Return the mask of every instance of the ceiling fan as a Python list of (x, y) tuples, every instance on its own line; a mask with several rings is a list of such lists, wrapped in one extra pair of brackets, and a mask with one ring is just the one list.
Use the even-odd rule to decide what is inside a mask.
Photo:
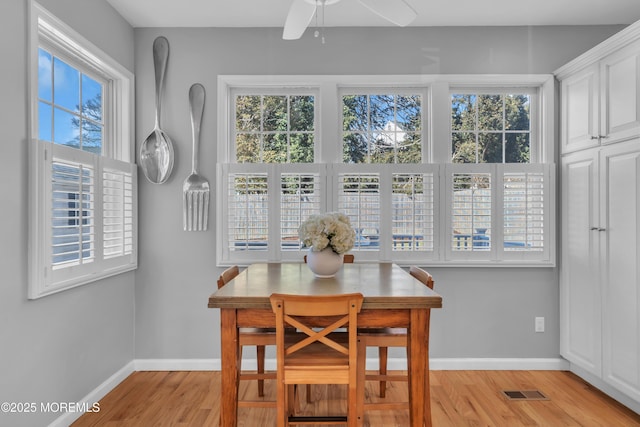
[[(328, 6), (336, 3), (342, 0), (293, 0), (285, 22), (283, 33), (283, 39), (288, 40), (295, 40), (300, 38), (310, 23), (318, 8)], [(363, 5), (383, 18), (399, 26), (405, 26), (412, 22), (417, 16), (417, 12), (404, 0), (357, 0)]]

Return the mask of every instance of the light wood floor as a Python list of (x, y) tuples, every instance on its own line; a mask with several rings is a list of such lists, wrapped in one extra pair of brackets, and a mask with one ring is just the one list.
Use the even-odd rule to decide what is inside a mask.
[[(431, 371), (432, 419), (435, 427), (492, 426), (516, 427), (521, 426), (545, 426), (625, 427), (640, 426), (640, 416), (614, 401), (569, 372), (555, 371)], [(220, 386), (220, 372), (136, 372), (132, 374), (100, 401), (100, 412), (85, 414), (74, 423), (72, 427), (104, 426), (109, 427), (218, 426)], [(301, 410), (307, 414), (326, 414), (347, 409), (342, 400), (347, 392), (339, 386), (313, 386), (313, 403), (307, 404), (303, 395)], [(365, 425), (377, 427), (404, 427), (408, 425), (408, 411), (369, 411), (365, 417)], [(238, 427), (275, 426), (275, 409), (263, 408), (240, 408)], [(502, 395), (502, 390), (539, 390), (549, 398), (543, 401), (509, 401)], [(406, 383), (388, 383), (387, 401), (406, 399)], [(256, 381), (242, 382), (240, 391), (243, 397), (257, 398)], [(376, 382), (368, 382), (365, 399), (376, 399), (378, 387)], [(265, 386), (265, 399), (275, 399), (275, 383), (267, 382)]]

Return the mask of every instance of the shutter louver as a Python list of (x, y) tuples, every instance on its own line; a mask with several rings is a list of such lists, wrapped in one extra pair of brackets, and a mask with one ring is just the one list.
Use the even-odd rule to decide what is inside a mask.
[(103, 203), (103, 244), (104, 258), (108, 259), (120, 256), (130, 255), (133, 250), (133, 178), (131, 173), (111, 168), (104, 168), (102, 173), (103, 181), (102, 191)]
[(432, 251), (434, 247), (434, 177), (433, 173), (425, 174), (413, 173), (411, 174), (393, 174), (392, 193), (392, 205), (393, 209), (392, 218), (392, 251)]
[(52, 188), (51, 221), (51, 260), (53, 270), (75, 265), (86, 264), (95, 261), (95, 171), (92, 165), (60, 159), (53, 159), (52, 166), (51, 184)]
[(379, 238), (380, 222), (380, 202), (381, 198), (380, 189), (380, 175), (376, 173), (340, 173), (338, 177), (338, 210), (348, 216), (357, 235), (354, 250), (379, 250), (379, 243), (371, 238)]
[(280, 194), (281, 199), (280, 210), (281, 250), (300, 250), (301, 244), (298, 234), (298, 229), (301, 223), (307, 219), (310, 215), (320, 213), (321, 193), (322, 189), (320, 185), (320, 175), (311, 173), (281, 173)]
[(454, 173), (451, 188), (453, 194), (451, 211), (452, 231), (452, 251), (487, 251), (491, 249), (492, 197), (491, 173)]
[(521, 173), (504, 173), (504, 203), (504, 251), (543, 251), (545, 226), (544, 219), (544, 173), (531, 173), (525, 172)]
[(269, 195), (267, 173), (230, 173), (228, 177), (228, 238), (230, 251), (268, 250), (268, 221), (269, 217), (268, 200)]

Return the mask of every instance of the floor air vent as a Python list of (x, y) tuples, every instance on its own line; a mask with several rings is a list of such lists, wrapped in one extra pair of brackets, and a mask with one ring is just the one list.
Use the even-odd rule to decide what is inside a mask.
[(541, 392), (537, 390), (510, 390), (502, 392), (508, 400), (548, 400), (548, 398)]

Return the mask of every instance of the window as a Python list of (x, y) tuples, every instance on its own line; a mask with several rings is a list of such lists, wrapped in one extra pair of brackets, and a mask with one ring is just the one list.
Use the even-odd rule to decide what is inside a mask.
[(553, 76), (279, 76), (220, 76), (219, 140), (230, 142), (219, 146), (218, 231), (223, 238), (218, 244), (218, 262), (223, 265), (264, 261), (301, 261), (303, 250), (297, 234), (298, 225), (314, 212), (339, 211), (349, 216), (357, 235), (353, 251), (358, 261), (390, 260), (401, 264), (422, 263), (447, 266), (493, 265), (498, 266), (545, 266), (554, 265), (554, 223), (553, 112)]
[(422, 158), (422, 94), (409, 92), (401, 94), (397, 93), (378, 93), (374, 92), (354, 93), (345, 89), (342, 96), (343, 150), (343, 161), (347, 163), (420, 163)]
[(457, 163), (530, 163), (531, 123), (531, 94), (518, 89), (517, 93), (483, 93), (464, 91), (464, 93), (455, 92), (451, 94), (452, 117), (451, 123), (452, 133), (452, 162)]
[(314, 159), (315, 121), (314, 103), (315, 97), (311, 94), (292, 90), (287, 93), (255, 94), (246, 94), (238, 93), (234, 95), (235, 116), (234, 125), (236, 161), (240, 163), (312, 163)]
[(34, 2), (31, 27), (32, 72), (31, 85), (32, 102), (31, 131), (34, 137), (30, 147), (30, 205), (33, 213), (30, 219), (30, 263), (29, 298), (36, 298), (135, 268), (137, 263), (136, 244), (136, 167), (131, 163), (133, 146), (131, 135), (132, 75)]

